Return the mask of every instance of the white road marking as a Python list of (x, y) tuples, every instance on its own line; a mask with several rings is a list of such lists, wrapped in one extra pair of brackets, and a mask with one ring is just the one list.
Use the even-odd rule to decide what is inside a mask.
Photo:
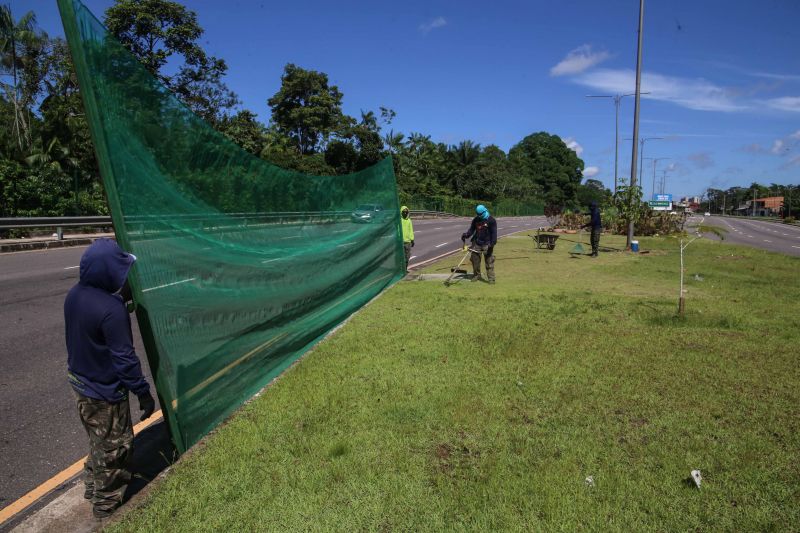
[(770, 243), (772, 243), (772, 241), (764, 239), (763, 242)]
[(409, 259), (410, 262), (411, 260), (416, 258), (417, 257), (415, 254), (414, 256), (410, 256)]
[(271, 262), (276, 261), (282, 259), (280, 258), (276, 258), (272, 259), (261, 261), (262, 264)]
[(519, 226), (513, 225), (515, 226), (510, 226), (510, 228), (516, 228)]
[(434, 246), (436, 247), (434, 248), (439, 248), (448, 244), (450, 243), (447, 242), (442, 243)]
[(64, 270), (66, 270), (78, 268), (81, 266), (79, 265), (75, 266), (65, 267)]
[(800, 249), (800, 246), (798, 246), (792, 245), (793, 248), (797, 248)]
[(788, 236), (789, 235), (785, 233), (781, 234), (784, 236)]
[(435, 227), (437, 228), (433, 228), (433, 230), (439, 230), (444, 228), (442, 227)]
[(192, 281), (196, 280), (195, 276), (192, 278), (186, 279), (154, 287), (142, 290), (143, 293), (146, 292), (163, 288)]

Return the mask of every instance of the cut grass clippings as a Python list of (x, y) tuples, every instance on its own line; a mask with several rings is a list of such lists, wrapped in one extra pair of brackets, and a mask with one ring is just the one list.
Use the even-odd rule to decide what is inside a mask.
[[(399, 282), (314, 350), (174, 468), (112, 531), (401, 531), (486, 530), (575, 531), (796, 530), (800, 521), (800, 320), (799, 259), (702, 239), (687, 248), (686, 317), (677, 318), (679, 248), (675, 238), (639, 239), (647, 254), (605, 253), (596, 259), (568, 255), (573, 243), (560, 242), (553, 252), (535, 250), (529, 236), (503, 238), (496, 248), (497, 285), (461, 281), (448, 288), (436, 281)], [(455, 255), (427, 268), (426, 272), (447, 272), (458, 260)], [(688, 480), (692, 469), (702, 470), (702, 488), (693, 488)], [(624, 238), (603, 236), (602, 245), (624, 248)]]

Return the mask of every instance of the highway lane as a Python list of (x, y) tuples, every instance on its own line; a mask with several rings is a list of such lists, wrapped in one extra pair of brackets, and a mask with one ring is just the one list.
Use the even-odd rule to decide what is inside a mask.
[[(795, 256), (800, 256), (800, 227), (780, 223), (733, 217), (713, 217), (694, 217), (690, 220), (690, 224), (696, 224), (701, 221), (706, 225), (712, 225), (727, 230), (725, 234), (725, 241), (729, 243), (740, 244)], [(707, 238), (718, 240), (716, 236), (706, 234)]]
[[(0, 465), (0, 508), (4, 507), (85, 455), (87, 448), (86, 436), (75, 414), (74, 399), (66, 380), (66, 357), (64, 344), (63, 301), (67, 292), (78, 279), (78, 266), (85, 246), (40, 251), (0, 254), (0, 386)], [(469, 227), (470, 218), (414, 220), (415, 246), (412, 250), (412, 266), (461, 249), (460, 235)], [(519, 217), (498, 219), (499, 235), (504, 235), (523, 230), (531, 230), (545, 223), (544, 217)], [(133, 315), (134, 342), (148, 379), (152, 383), (136, 321)], [(138, 413), (134, 399), (134, 417)]]
[[(412, 250), (410, 265), (413, 268), (430, 261), (435, 258), (461, 250), (462, 244), (460, 237), (470, 226), (471, 218), (459, 218), (457, 219), (442, 219), (414, 221), (415, 246)], [(498, 219), (498, 236), (504, 236), (520, 231), (530, 231), (547, 224), (544, 216), (537, 217), (505, 217)]]

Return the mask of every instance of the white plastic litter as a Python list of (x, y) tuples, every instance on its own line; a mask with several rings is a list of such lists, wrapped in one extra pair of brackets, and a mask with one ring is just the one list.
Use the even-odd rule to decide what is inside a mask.
[(697, 488), (700, 488), (702, 480), (701, 470), (696, 469), (691, 471), (691, 476)]
[(585, 484), (589, 487), (594, 487), (594, 479), (592, 475), (591, 475), (585, 478)]

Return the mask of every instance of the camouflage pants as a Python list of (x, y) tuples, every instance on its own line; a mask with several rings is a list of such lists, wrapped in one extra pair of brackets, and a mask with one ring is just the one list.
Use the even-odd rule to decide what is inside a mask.
[(411, 252), (411, 243), (409, 242), (404, 242), (404, 249), (405, 259), (406, 269), (408, 269), (408, 265), (410, 260)]
[(495, 258), (493, 254), (493, 247), (486, 245), (478, 245), (477, 243), (473, 243), (470, 248), (475, 251), (471, 253), (470, 259), (473, 267), (473, 271), (474, 275), (479, 276), (481, 272), (481, 255), (483, 255), (486, 267), (487, 275), (489, 281), (495, 281), (495, 275), (494, 266)]
[(591, 232), (591, 236), (590, 240), (593, 254), (598, 254), (599, 246), (600, 236), (602, 232), (602, 227), (592, 227)]
[(92, 495), (91, 500), (96, 511), (111, 511), (120, 505), (131, 476), (129, 468), (133, 445), (133, 431), (128, 398), (118, 403), (111, 403), (90, 398), (77, 394), (77, 404), (79, 415), (90, 441), (90, 452), (84, 467), (84, 480), (87, 496)]

